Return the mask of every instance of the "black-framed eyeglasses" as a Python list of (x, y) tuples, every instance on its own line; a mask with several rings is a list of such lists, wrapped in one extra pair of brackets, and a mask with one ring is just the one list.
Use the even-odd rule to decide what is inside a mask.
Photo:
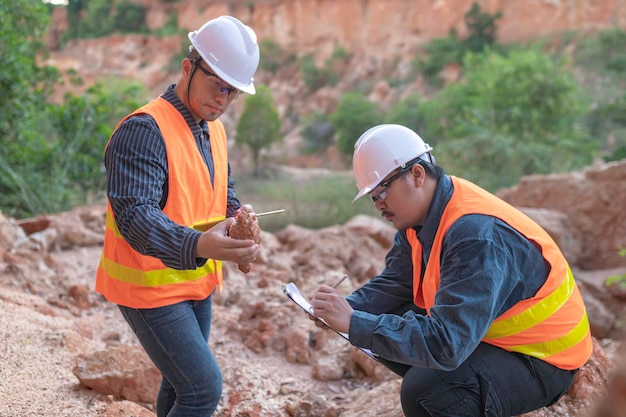
[(215, 78), (215, 83), (214, 85), (215, 91), (219, 91), (223, 95), (227, 95), (228, 100), (232, 100), (238, 98), (242, 93), (241, 91), (233, 87), (229, 86), (224, 82), (215, 74), (200, 65), (199, 61), (192, 61), (196, 67), (202, 71), (205, 75)]
[(385, 200), (387, 195), (388, 189), (393, 182), (409, 171), (416, 162), (412, 162), (386, 180), (382, 182), (377, 186), (368, 194), (374, 203)]

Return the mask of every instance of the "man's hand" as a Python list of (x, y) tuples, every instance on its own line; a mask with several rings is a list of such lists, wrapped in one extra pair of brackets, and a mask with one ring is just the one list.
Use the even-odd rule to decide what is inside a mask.
[(348, 333), (350, 325), (351, 318), (354, 311), (341, 293), (329, 286), (322, 285), (312, 298), (311, 302), (315, 315), (323, 319), (334, 329), (343, 333)]
[(230, 261), (239, 264), (250, 264), (260, 255), (260, 246), (251, 239), (242, 240), (238, 239), (234, 239), (228, 236), (228, 231), (231, 225), (235, 222), (235, 218), (228, 218), (217, 224), (205, 232), (203, 232), (198, 241), (196, 252), (196, 256), (202, 258), (207, 258), (225, 261)]

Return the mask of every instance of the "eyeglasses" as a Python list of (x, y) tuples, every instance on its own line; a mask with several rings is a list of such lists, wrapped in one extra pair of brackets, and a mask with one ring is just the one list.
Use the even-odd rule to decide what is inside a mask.
[[(399, 178), (411, 169), (414, 164), (415, 163), (411, 163), (395, 174), (386, 180), (382, 182), (372, 190), (369, 194), (370, 197), (374, 203), (385, 200), (387, 195), (388, 189), (393, 181)], [(381, 191), (376, 192), (379, 188)]]
[(233, 87), (230, 87), (225, 83), (215, 74), (206, 69), (200, 65), (198, 61), (192, 61), (198, 69), (199, 69), (206, 75), (210, 77), (214, 77), (215, 79), (214, 87), (216, 91), (218, 91), (223, 95), (227, 95), (228, 101), (238, 98), (242, 93), (241, 91)]

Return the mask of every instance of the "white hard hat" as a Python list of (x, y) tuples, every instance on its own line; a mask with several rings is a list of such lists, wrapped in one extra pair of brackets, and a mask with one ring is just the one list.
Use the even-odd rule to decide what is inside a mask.
[(253, 76), (258, 67), (260, 56), (259, 48), (255, 32), (236, 18), (229, 16), (220, 16), (205, 23), (200, 29), (188, 34), (189, 39), (202, 58), (216, 74), (220, 78), (232, 86), (248, 94), (255, 94), (256, 90), (253, 81)]
[(425, 143), (419, 135), (407, 127), (395, 124), (381, 124), (371, 128), (361, 135), (355, 144), (355, 150), (353, 156), (353, 170), (359, 192), (352, 202), (369, 193), (380, 184), (385, 177), (398, 168), (403, 167), (409, 162), (419, 157), (430, 162), (429, 153), (433, 148)]

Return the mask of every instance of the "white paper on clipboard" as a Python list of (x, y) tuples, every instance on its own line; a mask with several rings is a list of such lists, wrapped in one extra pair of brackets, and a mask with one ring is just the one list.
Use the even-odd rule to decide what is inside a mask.
[[(329, 328), (349, 342), (349, 338), (348, 334), (338, 331), (333, 328), (325, 321), (322, 318), (315, 316), (314, 311), (311, 305), (307, 299), (302, 295), (296, 285), (292, 281), (288, 284), (282, 286), (283, 290), (283, 293), (306, 312), (329, 327)], [(368, 349), (363, 348), (355, 346), (366, 354), (373, 359), (377, 359), (376, 355)]]

